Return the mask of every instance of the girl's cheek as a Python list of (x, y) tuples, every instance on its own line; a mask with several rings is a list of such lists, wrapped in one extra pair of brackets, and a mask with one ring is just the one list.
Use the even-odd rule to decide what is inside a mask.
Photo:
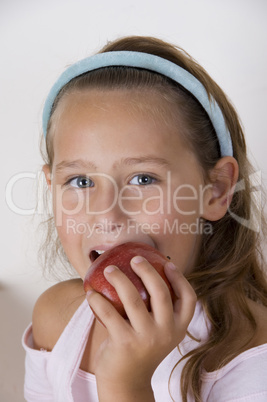
[(57, 220), (57, 224), (56, 228), (58, 235), (63, 247), (69, 248), (81, 242), (81, 237), (87, 235), (88, 227), (88, 223), (84, 221), (84, 215), (82, 214), (71, 215), (62, 213)]
[(200, 213), (201, 201), (197, 189), (191, 185), (181, 185), (173, 186), (168, 189), (156, 185), (154, 186), (150, 186), (149, 189), (137, 189), (129, 191), (126, 189), (120, 194), (119, 201), (120, 206), (123, 212), (129, 216), (134, 216), (138, 219), (150, 221), (152, 216), (157, 220), (163, 217), (179, 216), (181, 220), (187, 221), (191, 217), (198, 215)]
[(53, 207), (56, 227), (66, 226), (66, 220), (71, 219), (76, 219), (78, 215), (84, 214), (85, 209), (86, 205), (86, 200), (84, 195), (82, 191), (76, 191), (71, 189), (63, 190), (61, 188), (57, 188), (53, 195)]

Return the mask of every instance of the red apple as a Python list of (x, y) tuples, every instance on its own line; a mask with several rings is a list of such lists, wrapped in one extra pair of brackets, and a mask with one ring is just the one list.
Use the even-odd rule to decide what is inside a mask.
[(106, 279), (103, 273), (104, 269), (109, 265), (115, 265), (129, 278), (136, 287), (149, 312), (150, 310), (150, 296), (140, 278), (135, 274), (130, 265), (130, 262), (133, 257), (139, 255), (144, 257), (157, 271), (167, 284), (173, 301), (175, 297), (173, 291), (164, 272), (164, 266), (168, 259), (161, 254), (158, 250), (144, 243), (129, 242), (117, 246), (104, 252), (91, 265), (84, 279), (84, 289), (86, 293), (89, 289), (93, 289), (101, 294), (112, 303), (112, 304), (122, 316), (127, 319), (127, 315), (115, 289)]

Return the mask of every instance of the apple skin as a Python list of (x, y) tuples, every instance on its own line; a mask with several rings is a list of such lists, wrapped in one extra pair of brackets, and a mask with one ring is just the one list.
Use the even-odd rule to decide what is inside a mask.
[(106, 267), (110, 265), (115, 265), (130, 279), (137, 289), (148, 310), (151, 311), (150, 302), (150, 296), (140, 278), (135, 274), (130, 265), (130, 262), (133, 257), (138, 255), (144, 257), (157, 271), (166, 283), (170, 291), (172, 299), (174, 302), (175, 296), (170, 284), (164, 272), (164, 266), (169, 260), (153, 247), (144, 243), (131, 242), (121, 244), (106, 251), (95, 260), (90, 267), (84, 279), (84, 283), (83, 284), (85, 292), (92, 289), (103, 295), (116, 309), (120, 313), (122, 317), (126, 319), (127, 317), (124, 307), (115, 289), (106, 279), (103, 272)]

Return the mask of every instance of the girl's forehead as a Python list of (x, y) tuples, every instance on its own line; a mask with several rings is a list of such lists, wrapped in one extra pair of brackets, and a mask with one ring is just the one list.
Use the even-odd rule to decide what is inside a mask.
[(161, 99), (159, 95), (138, 91), (107, 91), (92, 90), (88, 91), (76, 92), (67, 95), (58, 106), (58, 108), (55, 113), (55, 120), (57, 124), (56, 131), (62, 127), (74, 127), (80, 124), (104, 124), (106, 121), (115, 125), (123, 127), (123, 123), (146, 125), (146, 124), (158, 126), (163, 126), (168, 125), (170, 130), (177, 126), (177, 121), (175, 125), (171, 118), (178, 115), (174, 113), (174, 107), (167, 105), (165, 101)]
[(186, 135), (183, 135), (186, 130), (186, 126), (179, 112), (179, 108), (175, 102), (160, 94), (158, 90), (146, 89), (119, 89), (109, 90), (87, 89), (73, 91), (63, 96), (58, 105), (52, 117), (50, 134), (52, 135), (53, 140), (63, 131), (63, 139), (66, 131), (75, 130), (84, 123), (91, 124), (91, 126), (107, 123), (118, 127), (118, 129), (124, 125), (135, 128), (139, 127), (144, 131), (148, 125), (150, 129), (154, 128), (155, 133), (160, 131), (165, 133), (165, 138), (171, 135), (181, 136), (181, 140), (186, 139)]
[(181, 124), (181, 118), (178, 107), (170, 96), (161, 93), (157, 90), (149, 89), (118, 89), (110, 90), (88, 89), (76, 90), (64, 95), (60, 101), (56, 109), (52, 118), (57, 117), (62, 117), (66, 118), (73, 110), (83, 112), (89, 115), (101, 110), (105, 113), (117, 111), (126, 113), (131, 117), (140, 116), (155, 120), (157, 124), (161, 121), (168, 125), (177, 125), (178, 120)]
[(173, 110), (174, 106), (166, 104), (158, 95), (153, 97), (151, 93), (145, 93), (129, 91), (105, 91), (92, 90), (68, 94), (62, 101), (54, 118), (54, 146), (55, 154), (62, 156), (64, 152), (70, 154), (90, 151), (94, 148), (99, 154), (107, 147), (120, 154), (131, 147), (134, 155), (145, 154), (154, 149), (155, 153), (160, 153), (164, 151), (174, 153), (181, 147), (182, 141), (180, 122)]

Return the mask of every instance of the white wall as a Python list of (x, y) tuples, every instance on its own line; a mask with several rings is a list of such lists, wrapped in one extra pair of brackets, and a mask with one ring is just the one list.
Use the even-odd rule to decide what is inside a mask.
[[(19, 342), (22, 332), (31, 319), (31, 311), (35, 300), (42, 291), (52, 284), (42, 278), (36, 257), (37, 248), (34, 223), (31, 216), (22, 216), (11, 210), (4, 198), (5, 188), (14, 175), (24, 172), (35, 174), (42, 164), (38, 148), (41, 111), (46, 94), (57, 76), (62, 72), (66, 65), (95, 51), (109, 40), (124, 35), (132, 34), (157, 36), (182, 46), (202, 64), (229, 95), (239, 112), (244, 125), (249, 146), (265, 179), (267, 171), (265, 152), (267, 144), (266, 128), (267, 66), (266, 42), (267, 34), (267, 0), (166, 0), (162, 1), (148, 0), (100, 0), (95, 2), (89, 0), (0, 0), (0, 87), (1, 167), (1, 231), (0, 304), (1, 323), (0, 340), (0, 401), (22, 402), (23, 370), (24, 354)], [(13, 199), (19, 208), (30, 209), (35, 205), (34, 180), (19, 180), (13, 190)]]

